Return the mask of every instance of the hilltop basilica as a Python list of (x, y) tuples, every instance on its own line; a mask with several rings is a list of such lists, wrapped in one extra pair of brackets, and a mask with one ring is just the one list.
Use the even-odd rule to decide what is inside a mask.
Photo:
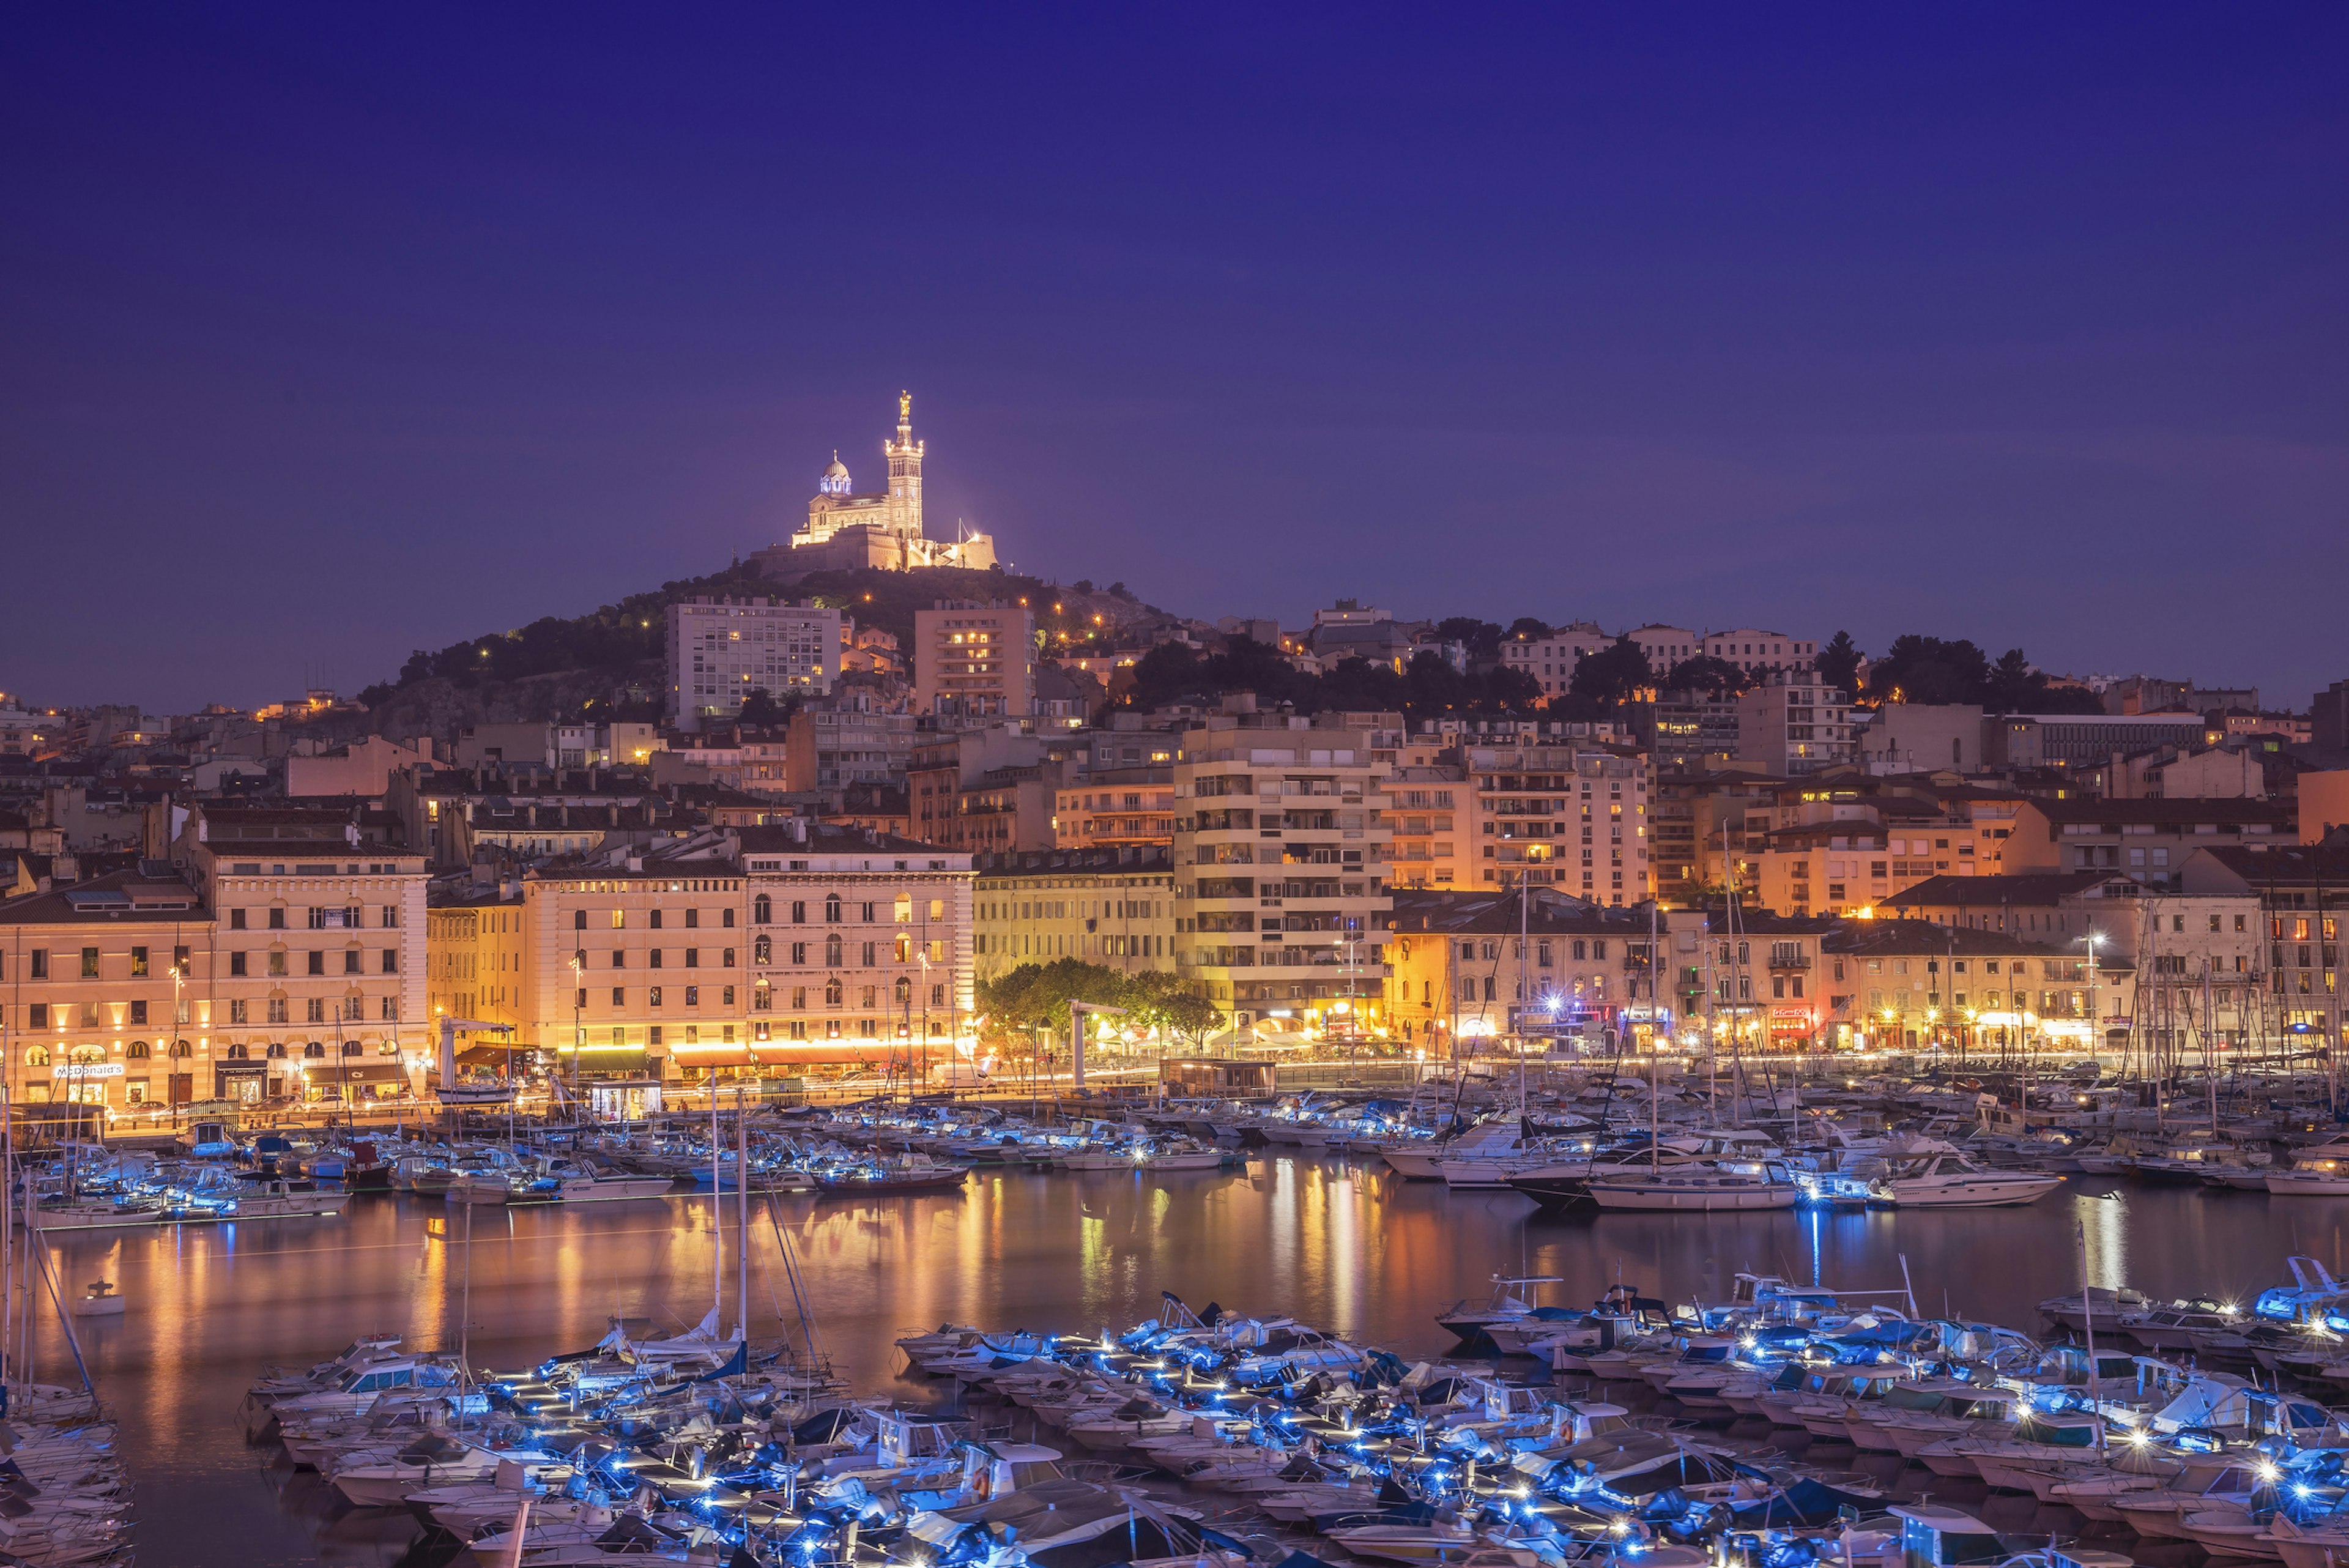
[(926, 442), (914, 437), (910, 421), (910, 392), (901, 393), (895, 437), (884, 441), (888, 482), (885, 491), (855, 493), (849, 470), (835, 452), (809, 503), (806, 527), (792, 533), (788, 548), (771, 547), (755, 553), (752, 559), (763, 575), (790, 580), (814, 571), (854, 567), (904, 570), (930, 566), (990, 567), (997, 560), (991, 535), (969, 532), (951, 542), (930, 539), (925, 535), (922, 485)]

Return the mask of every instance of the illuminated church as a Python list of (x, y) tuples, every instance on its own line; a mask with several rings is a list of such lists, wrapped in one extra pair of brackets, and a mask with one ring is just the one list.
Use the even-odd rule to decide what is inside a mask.
[(950, 542), (931, 539), (925, 533), (922, 485), (926, 443), (912, 434), (909, 391), (900, 395), (898, 421), (894, 439), (885, 440), (887, 489), (861, 494), (854, 491), (850, 472), (835, 452), (809, 503), (806, 526), (792, 535), (789, 551), (769, 549), (754, 556), (767, 576), (796, 577), (812, 571), (855, 567), (903, 570), (930, 566), (990, 567), (997, 561), (991, 535), (969, 532)]

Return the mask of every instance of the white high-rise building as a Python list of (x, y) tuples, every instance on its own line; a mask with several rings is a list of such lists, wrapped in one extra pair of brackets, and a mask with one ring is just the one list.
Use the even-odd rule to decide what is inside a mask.
[(793, 605), (773, 598), (703, 597), (672, 604), (667, 608), (667, 665), (670, 723), (688, 732), (735, 718), (750, 691), (762, 689), (778, 700), (788, 694), (817, 695), (829, 692), (840, 668), (843, 618), (838, 610)]

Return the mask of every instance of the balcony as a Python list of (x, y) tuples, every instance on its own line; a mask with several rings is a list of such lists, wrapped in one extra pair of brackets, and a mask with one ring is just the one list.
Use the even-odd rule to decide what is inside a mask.
[(1765, 961), (1767, 969), (1774, 971), (1806, 971), (1814, 968), (1814, 960), (1810, 957), (1800, 953), (1787, 954), (1772, 953)]

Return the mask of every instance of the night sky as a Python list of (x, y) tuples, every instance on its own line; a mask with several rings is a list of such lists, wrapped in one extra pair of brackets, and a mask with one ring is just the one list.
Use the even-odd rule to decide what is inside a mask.
[(967, 519), (1023, 570), (1124, 582), (1170, 609), (1303, 618), (1341, 594), (1418, 614), (1764, 627), (1875, 649), (1909, 629), (2028, 649), (2046, 668), (2252, 683), (2289, 706), (2349, 671), (2344, 289), (2349, 289), (2349, 7), (2251, 6), (1081, 8), (742, 7), (19, 6), (0, 57), (0, 687), (42, 702), (271, 701), (319, 679), (349, 691), (392, 673), (409, 649), (605, 602), (787, 536), (835, 446), (867, 489), (902, 386), (928, 446), (932, 532)]

